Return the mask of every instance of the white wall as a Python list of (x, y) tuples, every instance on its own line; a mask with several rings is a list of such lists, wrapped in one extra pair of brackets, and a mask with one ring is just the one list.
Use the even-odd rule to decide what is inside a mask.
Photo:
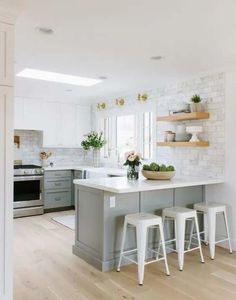
[[(225, 203), (228, 205), (228, 214), (229, 216), (231, 233), (233, 245), (233, 249), (236, 250), (236, 177), (235, 173), (236, 169), (236, 132), (235, 134), (236, 126), (236, 71), (226, 72), (225, 80), (226, 84), (225, 97), (226, 104), (225, 119), (225, 127), (226, 139), (225, 148), (226, 164), (225, 173), (226, 183), (221, 185), (213, 186), (208, 186), (207, 197), (208, 201), (215, 201)], [(224, 229), (223, 228), (223, 223), (222, 226), (220, 230)]]

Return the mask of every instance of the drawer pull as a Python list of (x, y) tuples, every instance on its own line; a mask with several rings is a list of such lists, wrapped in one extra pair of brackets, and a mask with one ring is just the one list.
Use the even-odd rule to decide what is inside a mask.
[(54, 183), (56, 187), (57, 186), (61, 186), (61, 183)]
[(61, 198), (60, 197), (56, 197), (55, 199), (54, 197), (55, 201), (61, 201)]

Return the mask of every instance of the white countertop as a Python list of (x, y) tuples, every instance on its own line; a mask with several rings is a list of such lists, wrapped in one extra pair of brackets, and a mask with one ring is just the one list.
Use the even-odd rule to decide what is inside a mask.
[(73, 165), (75, 166), (61, 166), (45, 167), (44, 170), (47, 171), (51, 171), (70, 170), (80, 170), (84, 171), (85, 170), (89, 173), (87, 174), (88, 178), (92, 177), (95, 177), (100, 176), (98, 177), (105, 176), (103, 177), (112, 176), (126, 176), (127, 171), (126, 170), (126, 169), (115, 168), (111, 168), (101, 167), (97, 168), (90, 166), (80, 165), (82, 166), (77, 166)]
[(133, 182), (128, 181), (126, 177), (109, 177), (105, 178), (81, 179), (73, 181), (75, 185), (93, 188), (110, 192), (115, 193), (123, 193), (140, 192), (156, 190), (168, 189), (184, 187), (194, 186), (215, 184), (224, 183), (224, 179), (203, 178), (189, 177), (176, 177), (171, 180), (148, 180), (142, 177), (138, 180)]

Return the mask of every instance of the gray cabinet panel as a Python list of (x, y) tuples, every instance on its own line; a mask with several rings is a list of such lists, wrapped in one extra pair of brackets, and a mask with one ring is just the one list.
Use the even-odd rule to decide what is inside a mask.
[(45, 202), (45, 208), (48, 209), (54, 208), (65, 207), (71, 206), (71, 199), (70, 194), (71, 196), (71, 192), (70, 190), (68, 191), (47, 191), (45, 194), (46, 201)]
[(47, 190), (51, 189), (55, 190), (56, 189), (71, 189), (71, 179), (64, 179), (56, 180), (46, 179), (45, 182), (44, 188)]
[(87, 251), (88, 251), (98, 258), (102, 259), (103, 251), (102, 252), (103, 246), (103, 192), (95, 189), (85, 189), (81, 188), (78, 192), (77, 207), (79, 207), (78, 212), (77, 210), (78, 215), (77, 232), (77, 237), (80, 247), (85, 247)]
[(193, 204), (204, 201), (203, 200), (203, 186), (192, 186), (194, 187), (189, 187), (179, 188), (175, 189), (174, 205), (176, 206), (180, 206), (184, 207), (193, 208)]
[(71, 177), (71, 172), (73, 171), (69, 170), (62, 170), (58, 171), (45, 171), (45, 179), (49, 179), (47, 178), (54, 179), (63, 178), (67, 177)]
[(63, 170), (61, 171), (46, 171), (44, 177), (44, 205), (45, 209), (61, 208), (66, 207), (70, 207), (72, 204), (72, 171), (68, 170)]
[[(121, 244), (121, 237), (123, 228), (124, 220), (125, 215), (132, 213), (139, 213), (139, 193), (117, 194), (105, 193), (104, 202), (104, 256), (104, 260), (109, 260), (119, 256)], [(136, 248), (136, 233), (134, 228), (130, 227), (127, 231), (125, 250)], [(115, 207), (110, 207), (110, 196), (115, 196), (116, 200), (115, 203)]]

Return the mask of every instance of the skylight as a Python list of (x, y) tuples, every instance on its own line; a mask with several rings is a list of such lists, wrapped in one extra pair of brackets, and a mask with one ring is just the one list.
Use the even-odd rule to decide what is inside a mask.
[(62, 83), (73, 85), (88, 87), (95, 85), (103, 81), (104, 80), (76, 76), (59, 73), (52, 72), (34, 69), (26, 68), (20, 72), (15, 76), (26, 78), (34, 79), (53, 82)]

